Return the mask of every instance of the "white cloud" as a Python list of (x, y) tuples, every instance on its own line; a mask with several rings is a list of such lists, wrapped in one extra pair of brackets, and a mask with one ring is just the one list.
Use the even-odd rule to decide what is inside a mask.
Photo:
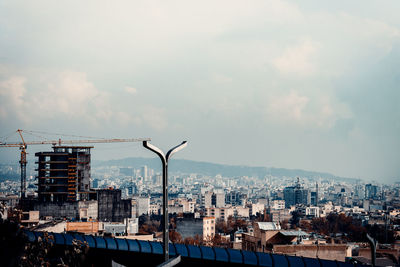
[(287, 94), (282, 94), (270, 95), (267, 100), (266, 113), (266, 119), (277, 123), (294, 124), (301, 126), (318, 128), (329, 129), (333, 127), (338, 119), (347, 119), (352, 118), (353, 115), (349, 107), (345, 104), (339, 101), (328, 93), (323, 91), (313, 92), (313, 95), (306, 96), (299, 93), (298, 91), (293, 90)]
[(303, 113), (306, 106), (309, 101), (308, 97), (298, 95), (294, 90), (287, 95), (274, 96), (268, 99), (267, 110), (268, 117), (277, 118), (285, 120), (294, 121), (301, 121), (305, 115)]
[[(393, 136), (399, 136), (390, 122), (396, 111), (386, 105), (390, 95), (360, 87), (359, 79), (369, 83), (364, 71), (372, 65), (379, 72), (385, 73), (377, 83), (387, 87), (385, 75), (390, 79), (396, 80), (396, 58), (398, 51), (392, 48), (399, 44), (399, 17), (396, 13), (399, 3), (382, 5), (375, 1), (362, 5), (362, 9), (317, 2), (305, 5), (293, 1), (275, 0), (256, 0), (247, 2), (232, 0), (194, 2), (190, 1), (123, 1), (113, 4), (97, 1), (81, 2), (78, 9), (75, 2), (59, 2), (44, 0), (36, 2), (11, 1), (0, 9), (0, 25), (2, 29), (0, 44), (0, 60), (15, 65), (15, 70), (11, 71), (0, 64), (0, 126), (12, 127), (10, 122), (40, 124), (44, 127), (51, 127), (67, 118), (72, 127), (79, 127), (73, 123), (92, 125), (97, 129), (123, 129), (152, 131), (161, 136), (167, 128), (171, 135), (179, 135), (182, 131), (174, 129), (174, 125), (185, 125), (185, 132), (194, 139), (204, 140), (203, 131), (211, 132), (204, 125), (218, 126), (213, 132), (222, 136), (236, 136), (228, 126), (236, 125), (238, 131), (243, 131), (243, 136), (253, 140), (254, 132), (262, 132), (261, 143), (265, 143), (274, 138), (282, 138), (282, 134), (294, 129), (306, 129), (316, 135), (324, 131), (329, 137), (324, 145), (336, 146), (341, 140), (337, 138), (342, 128), (350, 128), (365, 124), (374, 125), (375, 118), (358, 106), (357, 100), (382, 95), (372, 107), (387, 110), (391, 120), (382, 120), (382, 130)], [(247, 160), (253, 164), (263, 159), (263, 154), (252, 153)], [(201, 157), (209, 157), (204, 146), (192, 151)], [(213, 153), (214, 160), (220, 157), (232, 162), (232, 156)], [(221, 147), (230, 148), (232, 144), (227, 137), (221, 141)], [(298, 158), (291, 161), (285, 158), (280, 164), (297, 164)], [(87, 74), (75, 71), (57, 72), (66, 68), (84, 70)], [(270, 153), (288, 153), (281, 146)], [(315, 143), (313, 139), (303, 141), (306, 148)], [(294, 140), (298, 133), (293, 131), (286, 136)], [(281, 132), (265, 134), (274, 126)], [(324, 163), (318, 158), (309, 157), (317, 164)], [(264, 124), (257, 120), (258, 116), (266, 117)], [(304, 152), (302, 147), (294, 147), (289, 149)], [(339, 121), (353, 116), (353, 109), (355, 120)], [(327, 149), (338, 158), (345, 153), (335, 153)], [(381, 171), (388, 169), (382, 164)], [(19, 69), (30, 68), (27, 72)], [(364, 134), (374, 135), (372, 131)]]
[(90, 104), (95, 104), (99, 99), (101, 102), (101, 95), (99, 91), (92, 83), (88, 81), (85, 73), (72, 71), (66, 71), (56, 74), (54, 78), (50, 78), (50, 80), (46, 81), (46, 86), (34, 95), (32, 100), (35, 107), (45, 116), (51, 116), (62, 114), (69, 117), (82, 116), (88, 116)]
[(168, 125), (168, 122), (166, 114), (164, 109), (151, 106), (149, 106), (145, 108), (143, 113), (141, 117), (142, 117), (143, 123), (158, 131), (164, 130)]
[(126, 92), (133, 95), (137, 94), (137, 89), (133, 87), (127, 86), (124, 88), (125, 92)]
[(213, 79), (216, 83), (220, 83), (222, 84), (226, 83), (230, 83), (234, 80), (230, 77), (222, 74), (216, 73), (213, 74)]
[(293, 45), (288, 47), (283, 51), (282, 55), (274, 59), (272, 63), (280, 72), (287, 74), (295, 74), (303, 76), (308, 76), (314, 74), (316, 70), (316, 61), (315, 56), (318, 49), (318, 45), (316, 42), (308, 41), (304, 41), (299, 44)]
[(357, 41), (364, 44), (382, 49), (384, 53), (388, 53), (392, 48), (394, 41), (399, 39), (400, 35), (399, 29), (386, 23), (383, 21), (375, 19), (362, 18), (345, 13), (341, 13), (338, 17), (337, 20), (341, 22), (340, 26), (346, 34), (353, 34), (357, 37)]
[(0, 116), (4, 119), (13, 114), (16, 114), (19, 119), (25, 120), (23, 111), (26, 107), (24, 105), (25, 101), (24, 97), (26, 93), (25, 84), (26, 78), (19, 76), (13, 76), (3, 81), (0, 81)]
[[(14, 75), (6, 77), (11, 72), (9, 68), (8, 72), (3, 72), (0, 78), (0, 118), (4, 121), (16, 121), (22, 124), (33, 124), (50, 119), (56, 119), (62, 121), (68, 119), (88, 123), (95, 127), (103, 127), (106, 125), (115, 125), (126, 126), (131, 124), (140, 125), (144, 123), (148, 126), (156, 130), (163, 130), (167, 125), (167, 119), (164, 110), (156, 107), (140, 105), (130, 106), (126, 107), (114, 104), (116, 100), (110, 93), (99, 90), (93, 83), (89, 81), (86, 74), (82, 72), (72, 71), (65, 71), (57, 73), (51, 72), (47, 72), (42, 70), (34, 72), (34, 78), (28, 78), (29, 70), (26, 70), (27, 77)], [(135, 92), (136, 88), (126, 87), (125, 90), (131, 93)]]

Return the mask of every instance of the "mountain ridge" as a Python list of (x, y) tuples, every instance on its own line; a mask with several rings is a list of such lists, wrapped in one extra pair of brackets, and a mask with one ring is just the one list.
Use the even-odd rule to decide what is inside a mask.
[[(356, 182), (360, 180), (355, 178), (341, 177), (325, 172), (320, 172), (297, 169), (292, 169), (268, 167), (257, 166), (231, 165), (206, 162), (181, 159), (175, 159), (170, 162), (168, 167), (170, 172), (191, 173), (195, 173), (210, 176), (220, 175), (224, 177), (256, 176), (262, 178), (269, 175), (277, 177), (294, 177), (323, 178), (328, 178), (337, 180), (350, 181)], [(113, 166), (126, 167), (139, 168), (145, 165), (153, 169), (157, 170), (161, 169), (161, 161), (157, 158), (130, 157), (128, 158), (100, 161), (100, 160), (93, 161), (93, 167), (106, 166)]]

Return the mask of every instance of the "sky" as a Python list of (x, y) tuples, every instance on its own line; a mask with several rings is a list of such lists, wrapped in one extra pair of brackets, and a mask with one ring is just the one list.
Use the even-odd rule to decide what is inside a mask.
[[(216, 1), (63, 1), (41, 0), (32, 1), (4, 0), (0, 2), (0, 136), (5, 136), (19, 128), (45, 132), (109, 138), (152, 138), (152, 143), (166, 150), (186, 139), (189, 145), (175, 156), (180, 158), (226, 164), (290, 168), (329, 172), (339, 176), (389, 182), (400, 181), (400, 28), (400, 1), (312, 1), (226, 0)], [(108, 159), (135, 156), (153, 157), (138, 142), (129, 144), (97, 145), (93, 152), (93, 159)], [(18, 161), (18, 148), (0, 150), (0, 161)], [(50, 149), (30, 146), (29, 150), (31, 158), (35, 151)], [(5, 141), (18, 140), (16, 135)]]

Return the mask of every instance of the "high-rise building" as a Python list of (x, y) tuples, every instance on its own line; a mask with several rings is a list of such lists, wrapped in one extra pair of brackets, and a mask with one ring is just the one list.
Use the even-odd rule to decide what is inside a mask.
[(136, 208), (136, 216), (138, 217), (144, 214), (145, 215), (146, 215), (150, 213), (150, 198), (148, 197), (135, 197), (132, 201)]
[(162, 183), (162, 176), (157, 174), (157, 175), (152, 176), (152, 180), (153, 184), (157, 186), (157, 185), (161, 185)]
[(213, 193), (211, 192), (205, 192), (204, 196), (203, 194), (202, 197), (202, 206), (206, 207), (204, 208), (208, 208), (212, 207), (213, 203), (212, 205), (212, 199)]
[(291, 206), (296, 204), (295, 189), (296, 188), (292, 186), (290, 187), (285, 187), (283, 191), (285, 203), (285, 207), (287, 208)]
[(148, 172), (147, 167), (146, 165), (142, 167), (141, 170), (141, 176), (142, 176), (144, 181), (147, 181), (148, 176)]
[(297, 182), (295, 186), (287, 187), (285, 187), (283, 193), (284, 193), (285, 207), (288, 208), (293, 205), (300, 204), (309, 205), (310, 203), (310, 197), (309, 190), (305, 189), (300, 185), (299, 178), (297, 178)]
[(128, 189), (128, 195), (131, 196), (137, 193), (137, 188), (135, 183), (131, 182), (131, 184), (127, 187)]
[(317, 192), (311, 192), (310, 197), (311, 197), (310, 200), (310, 204), (314, 206), (315, 206), (319, 205), (316, 203), (318, 202), (317, 199)]
[(224, 207), (225, 205), (225, 194), (223, 193), (213, 193), (212, 198), (212, 206), (217, 207), (217, 208)]
[(364, 199), (365, 197), (365, 187), (360, 184), (356, 184), (354, 187), (354, 198), (359, 199)]
[(204, 206), (206, 208), (215, 207), (219, 208), (220, 207), (225, 207), (225, 194), (223, 193), (205, 192), (204, 196), (203, 194), (202, 197), (202, 206)]
[(225, 203), (228, 204), (235, 206), (236, 205), (241, 205), (241, 204), (246, 197), (247, 196), (243, 195), (239, 192), (235, 191), (231, 191), (225, 195)]
[(378, 186), (370, 184), (366, 184), (365, 187), (365, 199), (374, 199), (378, 197)]
[(38, 180), (38, 198), (40, 202), (53, 202), (76, 201), (80, 199), (89, 199), (91, 193), (95, 195), (95, 191), (90, 193), (90, 149), (94, 147), (82, 146), (53, 146), (54, 152), (39, 152), (34, 154), (38, 158), (37, 162)]
[(92, 188), (98, 188), (99, 184), (99, 180), (97, 179), (93, 179), (92, 184)]
[(315, 192), (311, 192), (311, 199), (310, 201), (311, 205), (316, 206), (318, 206), (318, 183), (316, 183), (316, 190)]

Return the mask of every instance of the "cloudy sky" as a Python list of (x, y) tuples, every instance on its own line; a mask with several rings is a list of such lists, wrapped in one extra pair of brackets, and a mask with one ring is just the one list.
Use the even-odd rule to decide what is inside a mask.
[[(0, 137), (20, 128), (39, 131), (111, 138), (150, 137), (156, 145), (166, 149), (184, 140), (189, 140), (188, 148), (176, 155), (180, 158), (230, 164), (292, 168), (331, 172), (337, 175), (391, 182), (400, 180), (400, 28), (400, 1), (303, 1), (99, 1), (29, 1), (0, 1)], [(130, 156), (153, 156), (138, 144), (96, 145), (94, 159), (120, 158)], [(1, 161), (17, 160), (17, 149), (1, 149)], [(31, 154), (39, 148), (30, 147)]]

